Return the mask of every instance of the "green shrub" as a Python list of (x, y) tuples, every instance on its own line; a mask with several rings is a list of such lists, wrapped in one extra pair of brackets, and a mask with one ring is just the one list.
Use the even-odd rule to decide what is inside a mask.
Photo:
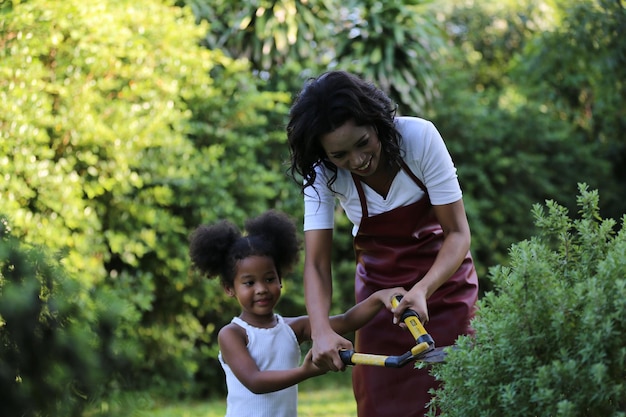
[(57, 261), (38, 248), (24, 246), (14, 238), (8, 235), (6, 221), (1, 221), (0, 226), (0, 390), (2, 397), (0, 404), (0, 415), (25, 417), (36, 416), (79, 416), (88, 404), (96, 404), (109, 386), (121, 364), (115, 352), (113, 331), (118, 320), (114, 303), (86, 292), (78, 281), (67, 276)]
[(297, 185), (285, 175), (282, 163), (288, 155), (282, 122), (291, 98), (287, 92), (260, 91), (262, 78), (252, 73), (247, 61), (227, 58), (222, 50), (207, 50), (201, 44), (209, 26), (197, 23), (189, 7), (175, 7), (171, 1), (153, 0), (58, 1), (40, 0), (0, 2), (0, 211), (12, 220), (13, 235), (25, 243), (44, 246), (57, 254), (66, 271), (91, 290), (115, 300), (112, 305), (123, 318), (114, 329), (116, 348), (130, 359), (120, 380), (122, 390), (158, 390), (161, 396), (207, 396), (223, 390), (223, 374), (217, 360), (217, 330), (239, 311), (223, 292), (189, 270), (187, 235), (199, 224), (227, 218), (237, 222), (273, 207), (296, 215), (301, 208)]
[(489, 271), (495, 288), (479, 302), (479, 312), (473, 323), (476, 333), (474, 338), (464, 337), (458, 340), (458, 349), (451, 351), (446, 363), (434, 368), (433, 373), (443, 382), (433, 402), (444, 416), (480, 417), (499, 416), (560, 416), (564, 417), (593, 416), (626, 416), (626, 253), (626, 215), (622, 220), (621, 231), (613, 219), (600, 219), (598, 191), (588, 191), (586, 184), (580, 184), (578, 200), (580, 219), (569, 219), (567, 210), (553, 201), (547, 201), (545, 207), (536, 204), (532, 210), (538, 230), (537, 236), (513, 245), (510, 251), (510, 267), (494, 267)]

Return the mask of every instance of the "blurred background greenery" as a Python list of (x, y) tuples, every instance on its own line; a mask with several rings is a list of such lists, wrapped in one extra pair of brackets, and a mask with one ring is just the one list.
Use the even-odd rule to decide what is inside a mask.
[[(625, 212), (626, 150), (626, 14), (623, 1), (593, 0), (500, 1), (452, 0), (269, 0), (247, 1), (207, 0), (113, 0), (91, 1), (0, 0), (0, 213), (3, 217), (0, 267), (0, 415), (14, 415), (12, 410), (69, 415), (113, 413), (113, 404), (129, 392), (146, 392), (167, 400), (221, 397), (225, 391), (223, 374), (217, 360), (216, 331), (238, 313), (238, 306), (224, 295), (217, 282), (204, 280), (188, 267), (187, 236), (197, 225), (226, 217), (237, 224), (270, 208), (282, 209), (301, 223), (302, 205), (298, 185), (287, 176), (288, 151), (284, 129), (290, 102), (308, 77), (336, 68), (352, 71), (378, 84), (398, 103), (399, 113), (431, 119), (442, 133), (457, 166), (473, 237), (472, 248), (484, 292), (492, 288), (486, 273), (494, 265), (506, 264), (510, 245), (533, 234), (532, 204), (552, 198), (575, 212), (577, 183), (584, 182), (603, 196), (602, 216), (619, 219)], [(336, 238), (334, 313), (353, 304), (353, 257), (348, 220), (339, 213)], [(288, 278), (278, 310), (285, 315), (305, 314), (300, 268)]]

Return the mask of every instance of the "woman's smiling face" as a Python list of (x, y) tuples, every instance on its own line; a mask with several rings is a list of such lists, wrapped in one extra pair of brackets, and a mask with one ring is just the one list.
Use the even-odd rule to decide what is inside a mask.
[(352, 118), (335, 130), (321, 137), (320, 142), (329, 160), (338, 167), (349, 171), (362, 177), (366, 177), (370, 176), (376, 172), (381, 164), (381, 143), (373, 126), (357, 126)]

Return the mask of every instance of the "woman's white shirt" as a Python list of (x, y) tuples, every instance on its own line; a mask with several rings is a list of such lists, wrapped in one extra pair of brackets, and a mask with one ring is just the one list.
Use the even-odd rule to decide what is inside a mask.
[[(431, 204), (442, 205), (455, 202), (463, 198), (455, 167), (441, 135), (430, 121), (414, 117), (397, 117), (396, 126), (402, 137), (402, 148), (405, 152), (404, 160), (408, 167), (424, 184), (427, 188)], [(352, 232), (355, 236), (363, 216), (356, 186), (348, 170), (338, 169), (336, 181), (332, 185), (333, 191), (328, 189), (327, 182), (332, 172), (320, 164), (316, 169), (315, 190), (310, 186), (305, 189), (304, 196), (305, 209), (304, 220), (304, 230), (334, 229), (335, 204), (337, 200), (354, 226)], [(424, 193), (415, 183), (404, 170), (400, 170), (392, 182), (388, 195), (384, 198), (364, 183), (362, 182), (369, 215), (371, 216), (414, 203), (423, 197)]]

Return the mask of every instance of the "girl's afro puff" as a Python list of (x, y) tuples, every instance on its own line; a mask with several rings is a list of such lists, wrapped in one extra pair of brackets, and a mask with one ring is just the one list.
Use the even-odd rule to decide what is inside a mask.
[(210, 278), (221, 276), (222, 285), (232, 286), (236, 273), (237, 261), (252, 256), (267, 256), (272, 258), (280, 277), (291, 269), (298, 260), (300, 248), (300, 243), (298, 239), (294, 222), (284, 213), (274, 210), (269, 210), (256, 218), (245, 221), (245, 236), (233, 223), (223, 220), (213, 225), (204, 225), (199, 227), (191, 234), (189, 251), (192, 264), (199, 270)]
[(200, 226), (191, 234), (189, 252), (192, 263), (199, 271), (211, 278), (215, 277), (221, 274), (224, 266), (224, 261), (233, 245), (242, 235), (235, 225), (226, 220), (223, 220), (213, 225), (204, 225)]

